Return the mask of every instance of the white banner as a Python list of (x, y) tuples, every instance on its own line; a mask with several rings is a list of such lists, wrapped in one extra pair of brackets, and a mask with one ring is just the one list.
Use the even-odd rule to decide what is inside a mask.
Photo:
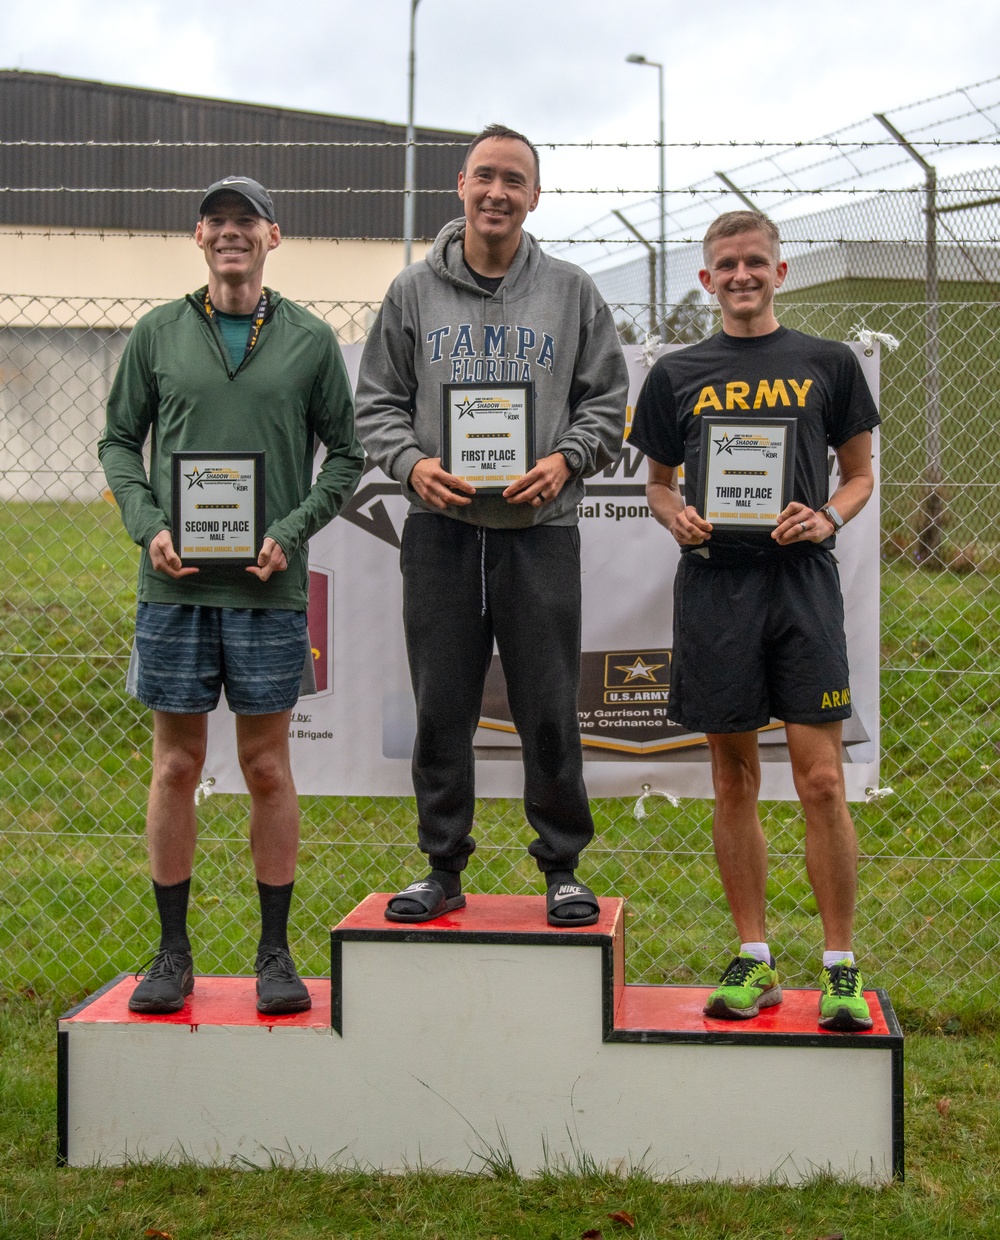
[[(580, 513), (583, 583), (583, 652), (580, 715), (587, 787), (591, 796), (640, 796), (644, 785), (675, 796), (712, 797), (710, 769), (705, 740), (666, 720), (672, 621), (672, 581), (680, 551), (668, 533), (651, 518), (644, 494), (645, 458), (626, 444), (618, 463), (588, 481)], [(302, 795), (411, 796), (410, 762), (416, 720), (402, 636), (399, 541), (407, 506), (397, 485), (370, 464), (354, 497), (339, 518), (313, 539), (310, 550), (310, 626), (318, 692), (299, 700), (289, 727), (296, 787)], [(844, 724), (843, 760), (849, 799), (863, 800), (866, 788), (878, 785), (879, 721), (879, 440), (874, 436), (876, 490), (865, 509), (838, 536), (837, 549), (845, 606), (854, 716)], [(482, 724), (476, 735), (478, 795), (520, 797), (524, 788), (518, 740), (510, 720), (502, 674), (495, 655), (484, 697)], [(233, 718), (224, 705), (211, 716), (205, 777), (216, 791), (245, 792), (236, 757)], [(783, 728), (777, 720), (760, 733), (763, 799), (795, 799)], [(629, 417), (648, 369), (641, 347), (625, 347), (630, 372)], [(852, 343), (877, 403), (879, 350)], [(352, 378), (356, 380), (361, 344), (342, 349)], [(831, 492), (836, 486), (836, 460), (831, 452)]]

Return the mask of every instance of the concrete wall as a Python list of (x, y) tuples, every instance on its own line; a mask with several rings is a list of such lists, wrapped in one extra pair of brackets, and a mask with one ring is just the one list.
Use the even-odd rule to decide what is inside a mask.
[[(204, 257), (190, 235), (57, 230), (8, 228), (0, 232), (0, 294), (77, 298), (169, 300), (201, 286), (207, 279)], [(266, 283), (297, 301), (380, 302), (389, 283), (402, 266), (403, 243), (288, 238), (267, 259)], [(422, 258), (426, 247), (415, 246), (415, 258)]]
[[(84, 231), (62, 232), (39, 229), (0, 230), (0, 501), (94, 500), (105, 487), (96, 453), (96, 444), (104, 423), (104, 404), (130, 327), (153, 304), (180, 296), (206, 283), (205, 259), (190, 235)], [(266, 282), (287, 296), (307, 304), (332, 326), (343, 344), (363, 339), (388, 285), (402, 265), (402, 243), (286, 239), (267, 259)], [(425, 247), (415, 247), (415, 257), (422, 258)]]

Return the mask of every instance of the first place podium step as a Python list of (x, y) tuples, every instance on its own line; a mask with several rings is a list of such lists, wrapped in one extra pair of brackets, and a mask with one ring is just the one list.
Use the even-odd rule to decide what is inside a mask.
[(502, 1162), (529, 1176), (544, 1167), (639, 1169), (659, 1178), (799, 1181), (823, 1172), (876, 1184), (902, 1175), (902, 1035), (884, 992), (867, 992), (875, 1023), (871, 1033), (838, 1036), (817, 1029), (818, 992), (787, 990), (782, 1004), (743, 1024), (710, 1020), (701, 1013), (709, 987), (625, 985), (623, 901), (602, 898), (600, 922), (578, 930), (546, 926), (543, 897), (469, 896), (467, 907), (431, 922), (407, 926), (384, 921), (385, 893), (369, 896), (331, 932), (331, 981), (310, 981), (313, 1012), (291, 1017), (262, 1017), (255, 1012), (253, 978), (199, 978), (183, 1011), (171, 1017), (136, 1016), (126, 1010), (134, 979), (124, 976), (60, 1020), (60, 1156), (73, 1165), (155, 1158), (263, 1165), (279, 1162), (401, 1171), (417, 1168), (472, 1171)]

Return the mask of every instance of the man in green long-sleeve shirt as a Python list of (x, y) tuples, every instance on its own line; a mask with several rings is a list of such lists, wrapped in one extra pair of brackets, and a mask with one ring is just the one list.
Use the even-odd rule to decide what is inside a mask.
[[(193, 987), (193, 963), (186, 922), (196, 837), (194, 798), (205, 756), (208, 712), (216, 707), (223, 687), (236, 720), (238, 757), (250, 795), (250, 841), (260, 898), (262, 927), (256, 962), (258, 1009), (271, 1014), (307, 1010), (311, 1001), (288, 952), (287, 925), (298, 847), (298, 804), (289, 761), (288, 724), (304, 676), (308, 685), (312, 668), (306, 622), (309, 538), (332, 519), (352, 495), (361, 472), (363, 456), (354, 432), (353, 401), (344, 362), (329, 326), (263, 285), (264, 260), (281, 241), (271, 199), (262, 185), (246, 177), (229, 177), (210, 186), (201, 203), (195, 237), (210, 270), (207, 287), (144, 315), (131, 334), (110, 394), (99, 456), (130, 536), (143, 548), (139, 570), (136, 638), (128, 678), (128, 691), (153, 710), (153, 769), (147, 817), (150, 866), (161, 927), (160, 950), (130, 999), (132, 1011), (160, 1013), (179, 1011)], [(264, 453), (263, 538), (255, 565), (183, 564), (171, 534), (173, 452)], [(316, 481), (312, 481), (316, 438), (327, 448)], [(142, 458), (147, 437), (152, 441), (148, 476)]]

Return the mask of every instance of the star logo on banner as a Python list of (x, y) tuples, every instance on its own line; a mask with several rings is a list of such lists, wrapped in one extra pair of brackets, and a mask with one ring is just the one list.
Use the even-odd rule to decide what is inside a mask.
[(732, 456), (732, 448), (730, 439), (727, 433), (723, 433), (722, 438), (713, 441), (717, 448), (717, 455), (724, 451)]
[(189, 491), (193, 486), (198, 485), (201, 490), (202, 486), (202, 478), (196, 465), (191, 473), (183, 475), (189, 484)]
[(474, 416), (473, 411), (473, 401), (468, 397), (455, 407), (459, 410), (459, 420), (466, 415), (470, 416)]
[(615, 670), (626, 673), (625, 685), (640, 679), (656, 683), (655, 672), (666, 665), (662, 663), (654, 663), (648, 664), (644, 663), (641, 655), (637, 655), (633, 665), (615, 665)]

